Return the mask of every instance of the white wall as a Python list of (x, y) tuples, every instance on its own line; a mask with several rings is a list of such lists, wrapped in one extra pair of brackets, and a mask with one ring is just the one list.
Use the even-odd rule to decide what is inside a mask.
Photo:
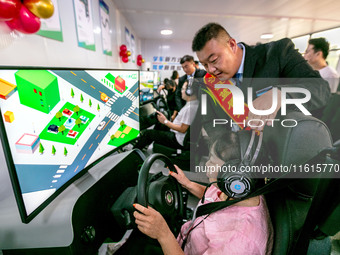
[[(2, 40), (11, 36), (0, 31), (0, 66), (32, 66), (55, 67), (111, 68), (130, 69), (138, 69), (138, 66), (130, 61), (124, 64), (119, 57), (119, 48), (122, 43), (125, 43), (125, 36), (124, 31), (126, 26), (134, 35), (136, 43), (136, 50), (137, 54), (141, 53), (141, 43), (135, 32), (130, 25), (117, 9), (112, 1), (108, 0), (105, 1), (109, 8), (112, 33), (111, 37), (112, 49), (112, 56), (103, 55), (101, 33), (94, 33), (96, 51), (93, 51), (78, 47), (77, 34), (75, 19), (73, 0), (59, 0), (59, 9), (61, 24), (63, 35), (63, 42), (61, 42), (34, 34), (28, 35), (22, 35), (18, 38), (11, 37), (12, 43)], [(99, 4), (98, 0), (92, 0), (93, 29), (100, 27)], [(3, 22), (1, 25), (6, 26)]]
[[(180, 58), (186, 55), (192, 55), (196, 61), (198, 59), (196, 55), (191, 49), (191, 41), (187, 41), (153, 40), (142, 40), (142, 48), (143, 56), (145, 60), (145, 64), (143, 66), (143, 70), (147, 70), (145, 69), (149, 66), (152, 71), (153, 63), (153, 56), (173, 57)], [(160, 71), (162, 82), (166, 78), (170, 78), (172, 71), (171, 70), (167, 71)], [(182, 69), (178, 71), (180, 76), (185, 74)]]

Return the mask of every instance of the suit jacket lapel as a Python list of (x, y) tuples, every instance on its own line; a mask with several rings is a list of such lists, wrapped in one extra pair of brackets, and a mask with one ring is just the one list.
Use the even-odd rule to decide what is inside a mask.
[(244, 79), (241, 86), (242, 90), (246, 90), (247, 87), (251, 84), (255, 69), (256, 62), (257, 60), (257, 56), (255, 50), (247, 45), (243, 43), (244, 47), (245, 45), (246, 52), (244, 65), (243, 78)]

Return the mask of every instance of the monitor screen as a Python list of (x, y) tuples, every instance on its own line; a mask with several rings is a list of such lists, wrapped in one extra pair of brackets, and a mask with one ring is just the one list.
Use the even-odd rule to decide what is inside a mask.
[(161, 85), (161, 80), (160, 73), (158, 71), (154, 71), (154, 80), (153, 89), (156, 90), (157, 90), (158, 86)]
[(98, 161), (137, 137), (139, 133), (139, 72), (135, 70), (73, 69), (55, 69), (21, 68), (0, 68), (0, 130), (12, 183), (23, 222), (28, 222), (34, 217), (64, 189), (77, 178)]
[(156, 72), (150, 71), (140, 71), (140, 101), (143, 102), (150, 100), (152, 100), (154, 97), (154, 90), (157, 89), (157, 79)]

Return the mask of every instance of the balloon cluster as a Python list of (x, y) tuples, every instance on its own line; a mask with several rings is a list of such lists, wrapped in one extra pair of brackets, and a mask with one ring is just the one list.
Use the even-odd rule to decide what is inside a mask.
[(41, 23), (40, 18), (44, 19), (49, 18), (53, 15), (54, 9), (53, 4), (51, 0), (0, 0), (0, 21), (4, 21), (12, 30), (16, 30), (22, 33), (29, 34), (36, 33), (40, 29)]
[(141, 64), (145, 62), (145, 61), (140, 53), (137, 57), (137, 65), (139, 66), (143, 65)]
[(131, 54), (131, 52), (127, 50), (127, 48), (125, 44), (122, 44), (120, 47), (120, 52), (119, 54), (123, 62), (126, 63), (130, 60), (128, 58)]

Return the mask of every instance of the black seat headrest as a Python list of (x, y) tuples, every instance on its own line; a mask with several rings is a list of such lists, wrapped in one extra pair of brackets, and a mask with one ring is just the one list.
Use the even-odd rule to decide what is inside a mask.
[[(332, 138), (326, 125), (321, 121), (311, 116), (307, 116), (300, 112), (290, 112), (279, 121), (275, 121), (274, 127), (266, 127), (264, 131), (264, 140), (271, 155), (275, 162), (286, 165), (303, 163), (318, 154), (318, 152), (326, 147), (332, 147)], [(283, 119), (285, 119), (285, 125), (294, 125), (293, 121), (288, 121), (288, 119), (296, 120), (296, 127), (285, 127), (280, 124)]]

